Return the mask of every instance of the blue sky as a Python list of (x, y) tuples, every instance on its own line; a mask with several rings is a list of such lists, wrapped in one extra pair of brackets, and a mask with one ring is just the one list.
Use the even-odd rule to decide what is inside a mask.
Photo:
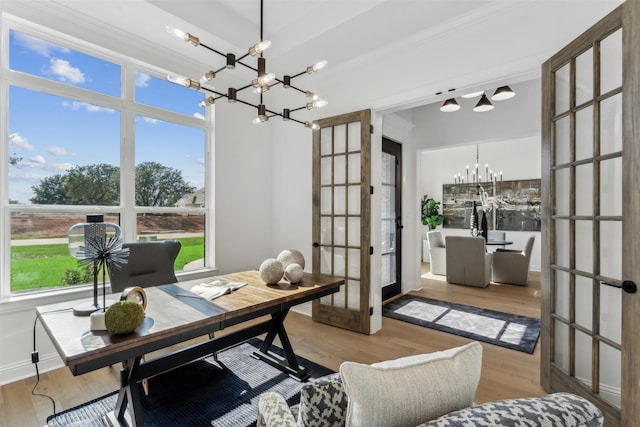
[[(9, 92), (9, 155), (22, 158), (17, 165), (10, 167), (9, 198), (27, 204), (33, 194), (31, 188), (48, 176), (64, 173), (75, 166), (102, 163), (118, 166), (120, 157), (120, 111), (89, 103), (12, 86)], [(121, 87), (119, 65), (44, 41), (12, 30), (10, 34), (9, 68), (119, 98)], [(204, 131), (143, 116), (136, 116), (135, 125), (136, 142), (135, 163), (154, 161), (182, 171), (185, 180), (198, 189), (204, 185)], [(198, 106), (203, 94), (136, 71), (136, 101), (190, 116), (204, 118), (204, 109)]]

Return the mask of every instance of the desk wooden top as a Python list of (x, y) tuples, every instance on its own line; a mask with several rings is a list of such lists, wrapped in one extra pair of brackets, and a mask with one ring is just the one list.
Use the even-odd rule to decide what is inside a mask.
[[(147, 307), (143, 323), (131, 334), (119, 336), (110, 335), (105, 331), (91, 331), (89, 317), (74, 316), (72, 308), (81, 301), (71, 301), (37, 307), (37, 312), (44, 327), (65, 364), (70, 367), (75, 375), (135, 357), (224, 328), (231, 325), (272, 313), (285, 310), (293, 306), (336, 292), (344, 282), (343, 278), (305, 273), (300, 283), (293, 284), (283, 281), (275, 285), (267, 285), (260, 279), (258, 271), (247, 271), (203, 279), (145, 288), (147, 296)], [(221, 278), (249, 284), (229, 294), (224, 295), (211, 301), (201, 299), (188, 290), (197, 284), (209, 282)], [(113, 294), (110, 299), (118, 300), (120, 294)], [(86, 367), (81, 369), (73, 369), (80, 364)]]

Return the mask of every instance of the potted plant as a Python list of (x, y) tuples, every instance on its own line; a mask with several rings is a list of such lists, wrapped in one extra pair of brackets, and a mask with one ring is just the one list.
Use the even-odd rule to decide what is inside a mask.
[(422, 224), (428, 226), (430, 230), (435, 229), (437, 225), (443, 224), (444, 220), (444, 215), (439, 214), (440, 204), (441, 202), (427, 196), (429, 195), (424, 195), (420, 205), (422, 205), (421, 216)]

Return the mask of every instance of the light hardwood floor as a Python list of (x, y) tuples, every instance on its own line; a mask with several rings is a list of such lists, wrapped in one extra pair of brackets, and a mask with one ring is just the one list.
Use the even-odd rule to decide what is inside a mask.
[[(297, 354), (335, 370), (346, 360), (370, 363), (415, 354), (441, 350), (465, 344), (469, 339), (387, 318), (382, 319), (382, 330), (372, 335), (364, 335), (312, 322), (307, 316), (291, 312), (286, 321), (287, 331)], [(534, 353), (528, 354), (483, 343), (483, 363), (482, 374), (475, 400), (480, 403), (497, 399), (544, 395), (544, 390), (540, 387), (539, 376), (540, 341)], [(533, 317), (540, 317), (540, 279), (538, 273), (530, 273), (528, 287), (492, 284), (485, 289), (456, 285), (448, 285), (442, 277), (423, 274), (422, 289), (413, 293), (432, 298)], [(105, 394), (116, 389), (118, 385), (118, 367), (114, 366), (77, 377), (72, 376), (67, 367), (41, 374), (41, 380), (36, 392), (49, 395), (56, 400), (56, 411), (64, 410)], [(0, 426), (17, 427), (44, 426), (48, 415), (52, 415), (52, 405), (48, 399), (30, 395), (35, 383), (35, 376), (0, 387)], [(428, 264), (423, 264), (423, 273), (428, 272)]]

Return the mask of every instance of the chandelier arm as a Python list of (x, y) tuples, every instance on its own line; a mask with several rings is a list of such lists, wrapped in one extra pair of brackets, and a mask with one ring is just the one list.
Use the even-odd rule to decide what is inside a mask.
[(304, 106), (293, 109), (290, 109), (290, 112), (293, 112), (301, 110), (307, 109), (306, 105)]
[(243, 66), (256, 72), (258, 72), (258, 69), (242, 62), (238, 59), (237, 61), (236, 59), (236, 64), (239, 64)]
[(251, 84), (244, 86), (240, 88), (238, 88), (237, 87), (236, 92), (239, 92), (246, 89), (251, 88), (254, 86)]
[(209, 46), (203, 43), (200, 43), (199, 45), (209, 50), (210, 51), (215, 53), (226, 58), (227, 55), (226, 54), (221, 52), (216, 49)]
[(293, 79), (303, 75), (308, 74), (306, 70), (303, 71), (294, 75), (291, 75), (290, 78)]
[(216, 91), (215, 90), (204, 87), (202, 87), (202, 89), (208, 92), (213, 93), (219, 96), (220, 97), (216, 98), (214, 99), (218, 99), (222, 97), (228, 97), (226, 94)]

